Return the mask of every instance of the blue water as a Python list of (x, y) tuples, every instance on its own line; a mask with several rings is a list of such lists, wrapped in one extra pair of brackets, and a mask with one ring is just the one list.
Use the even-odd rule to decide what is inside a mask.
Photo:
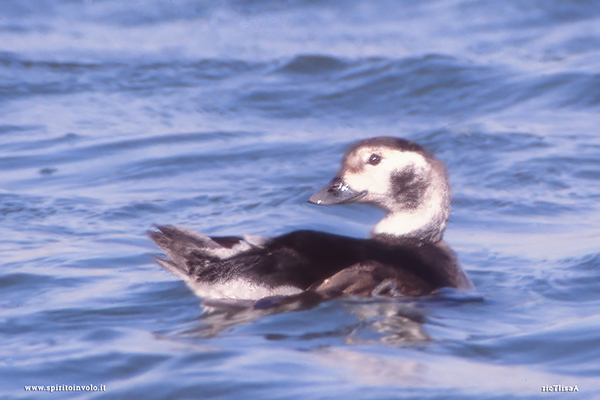
[[(464, 0), (412, 1), (372, 0), (330, 1), (2, 0), (0, 12), (0, 398), (155, 399), (485, 399), (566, 397), (600, 398), (600, 5), (599, 1), (513, 0), (500, 2)], [(214, 235), (247, 234), (273, 235), (307, 227), (364, 238), (382, 213), (364, 206), (315, 207), (305, 202), (313, 191), (330, 179), (345, 148), (357, 139), (390, 134), (418, 141), (447, 163), (453, 187), (453, 214), (445, 235), (477, 287), (471, 294), (446, 291), (428, 298), (399, 300), (347, 299), (328, 302), (310, 310), (273, 314), (254, 312), (205, 313), (190, 289), (151, 260), (157, 250), (144, 233), (155, 224), (173, 223)], [(35, 393), (24, 390), (28, 386), (105, 385), (106, 391)], [(578, 386), (579, 394), (541, 392), (548, 385)]]

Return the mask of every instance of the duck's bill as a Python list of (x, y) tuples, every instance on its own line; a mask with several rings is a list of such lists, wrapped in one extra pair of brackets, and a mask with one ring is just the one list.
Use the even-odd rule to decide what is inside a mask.
[(320, 205), (330, 205), (348, 203), (357, 201), (366, 195), (366, 191), (359, 192), (350, 187), (340, 178), (334, 178), (330, 183), (312, 195), (308, 201), (310, 203)]

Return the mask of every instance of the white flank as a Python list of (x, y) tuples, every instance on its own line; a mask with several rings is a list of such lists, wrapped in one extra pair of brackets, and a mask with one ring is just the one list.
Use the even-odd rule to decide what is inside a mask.
[(282, 295), (285, 296), (301, 293), (301, 289), (291, 286), (281, 286), (274, 288), (266, 287), (268, 286), (254, 284), (243, 278), (237, 278), (225, 282), (212, 284), (186, 281), (198, 297), (209, 299), (223, 299), (246, 300), (258, 300), (265, 297)]

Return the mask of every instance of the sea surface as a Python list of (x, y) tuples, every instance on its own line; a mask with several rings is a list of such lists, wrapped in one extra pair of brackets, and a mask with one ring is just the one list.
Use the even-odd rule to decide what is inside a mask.
[[(563, 398), (600, 399), (600, 2), (593, 0), (423, 0), (261, 0), (194, 1), (190, 0), (1, 0), (0, 11), (0, 399), (534, 399)], [(472, 293), (447, 290), (421, 299), (337, 299), (300, 312), (207, 311), (185, 284), (156, 264), (151, 255), (161, 254), (145, 234), (156, 224), (176, 224), (214, 235), (275, 235), (298, 229), (315, 229), (364, 238), (383, 213), (367, 206), (317, 207), (305, 201), (334, 175), (344, 149), (356, 140), (375, 136), (398, 136), (418, 141), (446, 163), (453, 188), (453, 213), (445, 235), (477, 288)], [(570, 388), (578, 393), (549, 393)]]

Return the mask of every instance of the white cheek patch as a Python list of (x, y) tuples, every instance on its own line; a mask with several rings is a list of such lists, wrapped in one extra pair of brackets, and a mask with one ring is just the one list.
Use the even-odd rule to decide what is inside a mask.
[(343, 176), (342, 178), (347, 185), (352, 189), (358, 192), (366, 191), (372, 195), (378, 194), (382, 195), (388, 193), (390, 186), (390, 182), (388, 177), (382, 174), (374, 173), (376, 171), (368, 171), (364, 170), (360, 173), (349, 173)]
[(365, 164), (360, 172), (346, 172), (342, 177), (349, 187), (357, 191), (367, 191), (374, 197), (389, 196), (391, 192), (392, 184), (391, 180), (393, 175), (398, 172), (412, 167), (415, 171), (423, 171), (424, 175), (431, 167), (427, 160), (420, 154), (412, 152), (401, 152), (396, 150), (376, 148), (366, 148), (361, 157), (368, 159), (371, 154), (380, 154), (383, 160), (377, 165), (370, 165), (365, 162)]

